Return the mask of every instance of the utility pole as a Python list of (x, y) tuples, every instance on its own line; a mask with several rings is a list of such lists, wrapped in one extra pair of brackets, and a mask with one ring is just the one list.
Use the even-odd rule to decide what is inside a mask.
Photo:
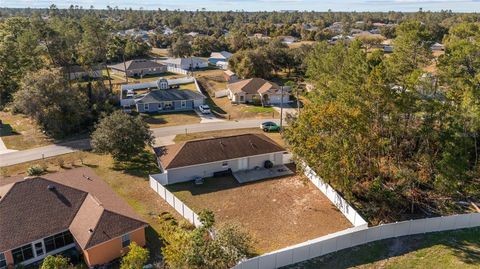
[(281, 86), (281, 100), (280, 117), (280, 130), (282, 130), (283, 124), (283, 107), (284, 91), (284, 86)]

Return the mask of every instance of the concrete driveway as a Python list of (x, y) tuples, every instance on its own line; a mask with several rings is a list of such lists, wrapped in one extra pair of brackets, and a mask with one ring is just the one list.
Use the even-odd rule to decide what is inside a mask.
[(205, 123), (218, 122), (222, 122), (226, 120), (218, 118), (212, 113), (206, 114), (201, 113), (198, 109), (197, 109), (194, 110), (196, 113), (201, 119), (200, 123)]

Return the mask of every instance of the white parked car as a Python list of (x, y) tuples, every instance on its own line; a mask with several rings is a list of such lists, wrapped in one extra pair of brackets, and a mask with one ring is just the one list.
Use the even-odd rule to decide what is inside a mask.
[(200, 105), (199, 108), (200, 112), (204, 114), (210, 114), (211, 112), (211, 111), (208, 105)]

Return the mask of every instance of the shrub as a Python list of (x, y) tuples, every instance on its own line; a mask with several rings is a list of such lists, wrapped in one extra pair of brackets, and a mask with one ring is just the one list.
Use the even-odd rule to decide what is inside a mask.
[(36, 165), (29, 167), (27, 170), (27, 174), (30, 176), (35, 176), (42, 175), (45, 171), (42, 167), (38, 165)]

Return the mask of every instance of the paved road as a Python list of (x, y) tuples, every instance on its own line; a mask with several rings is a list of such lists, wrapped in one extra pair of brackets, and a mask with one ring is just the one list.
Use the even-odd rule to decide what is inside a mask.
[[(177, 134), (211, 131), (219, 131), (218, 134), (221, 134), (221, 130), (248, 128), (258, 127), (263, 121), (273, 121), (278, 123), (278, 120), (268, 119), (264, 119), (262, 120), (253, 120), (231, 121), (205, 123), (166, 127), (152, 129), (153, 133), (156, 138), (156, 145), (169, 144)], [(89, 149), (90, 147), (89, 139), (85, 139), (52, 145), (20, 151), (13, 152), (2, 154), (0, 156), (0, 167), (3, 167), (16, 164), (60, 155), (74, 152), (78, 150)]]

